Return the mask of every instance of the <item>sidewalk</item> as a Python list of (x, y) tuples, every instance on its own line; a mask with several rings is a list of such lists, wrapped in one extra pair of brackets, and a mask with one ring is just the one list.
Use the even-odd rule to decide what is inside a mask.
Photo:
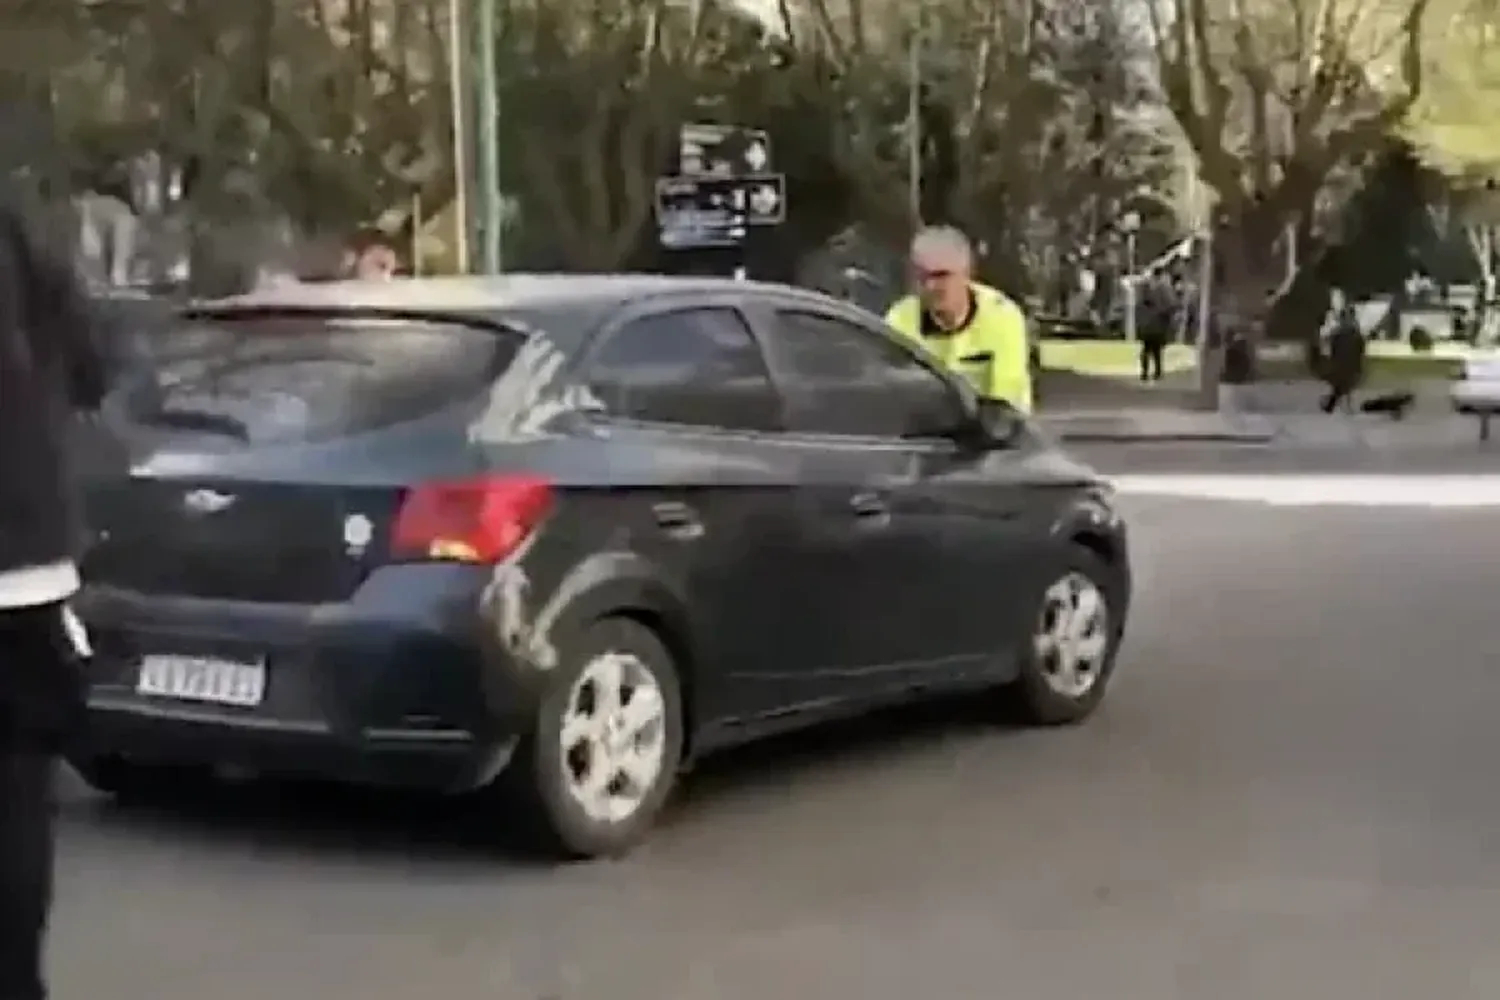
[[(1385, 416), (1358, 414), (1287, 413), (1283, 414), (1195, 412), (1162, 408), (1133, 408), (1116, 410), (1082, 410), (1040, 415), (1041, 425), (1064, 442), (1093, 443), (1155, 443), (1192, 442), (1293, 449), (1474, 450), (1479, 446), (1477, 421), (1449, 412), (1412, 413), (1406, 420), (1394, 421)], [(1500, 440), (1495, 441), (1494, 448), (1500, 454)]]

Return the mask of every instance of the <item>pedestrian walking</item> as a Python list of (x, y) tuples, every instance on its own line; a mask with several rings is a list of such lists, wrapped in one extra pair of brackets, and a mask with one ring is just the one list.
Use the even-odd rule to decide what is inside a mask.
[(1337, 321), (1329, 336), (1327, 354), (1323, 363), (1324, 379), (1327, 389), (1321, 403), (1321, 410), (1328, 415), (1340, 408), (1347, 412), (1352, 410), (1354, 392), (1363, 381), (1367, 343), (1353, 306), (1347, 304), (1340, 309)]
[(0, 194), (0, 1000), (44, 1000), (43, 951), (51, 899), (54, 836), (52, 786), (56, 763), (75, 724), (81, 721), (84, 695), (82, 662), (88, 655), (87, 638), (66, 604), (80, 586), (73, 554), (82, 534), (66, 471), (65, 440), (71, 408), (97, 409), (105, 389), (105, 372), (89, 307), (70, 262), (38, 236), (16, 196)]

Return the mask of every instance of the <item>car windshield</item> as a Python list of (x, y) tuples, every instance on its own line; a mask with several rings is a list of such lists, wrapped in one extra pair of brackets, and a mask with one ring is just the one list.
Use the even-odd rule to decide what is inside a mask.
[(129, 425), (215, 435), (249, 444), (315, 442), (359, 434), (418, 419), (481, 393), (517, 352), (522, 336), (454, 323), (327, 315), (268, 316), (252, 314), (192, 320), (154, 333), (143, 353), (150, 377), (127, 386), (114, 405)]

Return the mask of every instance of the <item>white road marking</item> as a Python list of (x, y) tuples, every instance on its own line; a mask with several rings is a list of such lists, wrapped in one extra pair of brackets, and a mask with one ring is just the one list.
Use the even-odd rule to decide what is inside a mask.
[(1116, 476), (1113, 480), (1119, 493), (1128, 495), (1252, 502), (1282, 507), (1347, 506), (1464, 509), (1500, 507), (1500, 475), (1286, 475), (1143, 474)]

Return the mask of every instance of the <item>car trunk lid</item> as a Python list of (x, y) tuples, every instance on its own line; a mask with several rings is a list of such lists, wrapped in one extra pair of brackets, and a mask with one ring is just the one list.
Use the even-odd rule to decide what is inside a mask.
[(276, 603), (320, 603), (345, 599), (360, 585), (372, 566), (383, 558), (383, 547), (402, 492), (400, 488), (235, 480), (231, 478), (136, 475), (101, 489), (90, 497), (96, 536), (82, 566), (87, 580), (143, 593)]
[(167, 364), (146, 395), (121, 406), (130, 468), (89, 480), (84, 496), (93, 537), (82, 566), (89, 582), (150, 594), (289, 604), (344, 601), (389, 554), (391, 535), (400, 506), (412, 486), (473, 476), (479, 467), (466, 433), (467, 415), (516, 350), (502, 332), (403, 321), (391, 329), (362, 322), (351, 329), (335, 317), (296, 317), (231, 324), (198, 336), (206, 349), (187, 351)]

